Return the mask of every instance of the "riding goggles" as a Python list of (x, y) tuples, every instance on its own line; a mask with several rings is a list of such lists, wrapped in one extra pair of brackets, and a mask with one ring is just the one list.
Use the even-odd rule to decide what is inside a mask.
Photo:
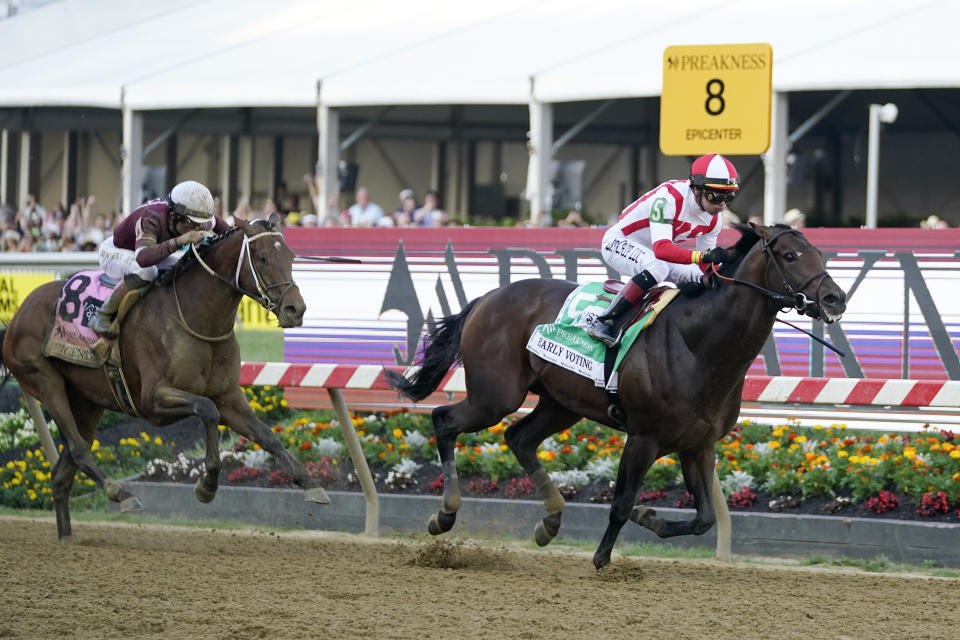
[(733, 201), (736, 197), (738, 191), (721, 192), (704, 189), (703, 192), (705, 199), (712, 204), (728, 203)]

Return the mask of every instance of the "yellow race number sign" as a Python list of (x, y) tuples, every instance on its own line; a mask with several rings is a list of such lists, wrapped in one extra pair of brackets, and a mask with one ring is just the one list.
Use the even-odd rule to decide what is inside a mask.
[(9, 323), (15, 313), (29, 293), (39, 286), (55, 279), (55, 274), (52, 272), (0, 271), (0, 322), (5, 324)]
[(744, 155), (764, 153), (769, 147), (772, 79), (772, 47), (767, 44), (669, 46), (663, 54), (663, 85), (660, 109), (660, 149), (666, 155), (698, 155), (709, 153)]

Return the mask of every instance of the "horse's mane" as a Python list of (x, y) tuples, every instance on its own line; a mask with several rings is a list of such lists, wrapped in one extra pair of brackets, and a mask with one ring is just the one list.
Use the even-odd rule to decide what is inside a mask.
[[(168, 270), (162, 273), (154, 282), (154, 287), (170, 285), (179, 275), (190, 268), (193, 264), (197, 263), (196, 255), (190, 251), (172, 267)], [(239, 226), (231, 228), (216, 236), (204, 239), (201, 244), (197, 247), (197, 253), (202, 256), (213, 246), (221, 242), (234, 233), (240, 230)], [(250, 222), (250, 224), (258, 224), (266, 229), (271, 229), (269, 220), (257, 219)]]
[[(721, 276), (732, 277), (752, 247), (760, 240), (760, 236), (753, 227), (747, 224), (736, 224), (732, 227), (740, 232), (741, 236), (733, 246), (724, 248), (732, 259), (722, 263), (718, 271)], [(678, 287), (684, 295), (693, 297), (697, 296), (707, 290), (698, 282), (683, 283)], [(778, 223), (775, 227), (782, 228), (791, 228)]]
[[(161, 274), (153, 283), (156, 287), (169, 285), (184, 272), (198, 262), (196, 256), (193, 251), (188, 251), (175, 265)], [(202, 256), (209, 251), (211, 247), (218, 244), (234, 233), (240, 230), (239, 227), (233, 227), (216, 236), (211, 238), (205, 238), (197, 248), (197, 254)]]

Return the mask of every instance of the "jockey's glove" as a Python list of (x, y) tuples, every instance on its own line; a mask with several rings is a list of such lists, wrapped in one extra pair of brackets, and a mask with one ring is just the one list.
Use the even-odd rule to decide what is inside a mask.
[(704, 251), (700, 257), (700, 264), (717, 263), (722, 263), (730, 259), (729, 257), (724, 249), (716, 246), (715, 248)]

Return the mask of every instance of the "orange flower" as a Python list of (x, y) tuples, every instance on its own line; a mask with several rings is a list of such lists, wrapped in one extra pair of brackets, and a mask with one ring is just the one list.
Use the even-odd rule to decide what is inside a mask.
[(302, 443), (301, 443), (299, 447), (300, 450), (308, 450), (312, 449), (312, 445), (311, 442), (307, 441)]

